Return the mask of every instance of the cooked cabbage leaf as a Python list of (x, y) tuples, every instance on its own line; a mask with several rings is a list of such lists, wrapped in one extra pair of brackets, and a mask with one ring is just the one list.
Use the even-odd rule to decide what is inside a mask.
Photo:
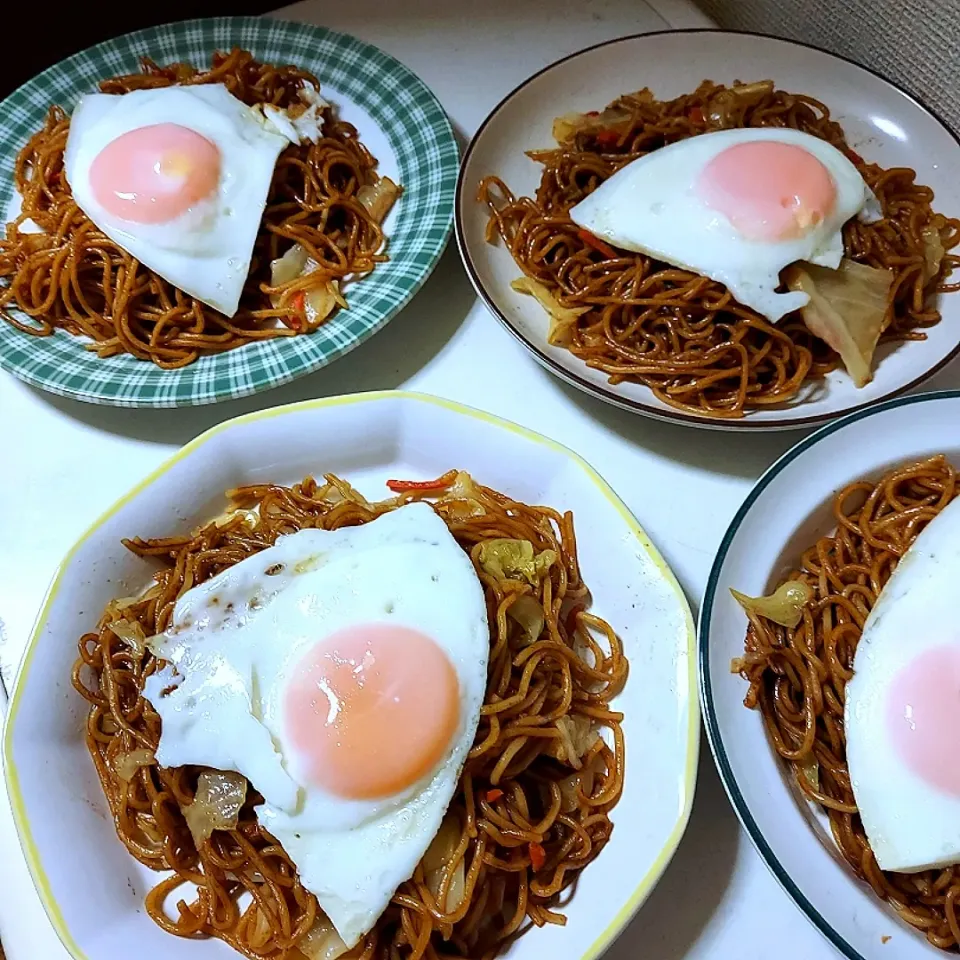
[(804, 608), (814, 595), (813, 589), (804, 582), (797, 580), (787, 580), (770, 595), (753, 598), (731, 588), (730, 592), (747, 613), (763, 617), (788, 628), (795, 628), (801, 621)]
[(545, 550), (535, 555), (533, 544), (527, 540), (498, 538), (482, 542), (479, 551), (479, 562), (484, 571), (499, 580), (510, 579), (524, 579), (534, 586), (558, 558), (553, 550)]
[(924, 264), (923, 275), (925, 284), (929, 283), (938, 276), (946, 250), (941, 231), (945, 225), (944, 217), (936, 215), (921, 229), (924, 253)]
[(533, 278), (525, 276), (512, 281), (511, 287), (518, 292), (534, 296), (550, 316), (550, 326), (548, 334), (548, 343), (555, 346), (568, 346), (572, 340), (573, 334), (577, 319), (589, 310), (589, 307), (568, 308), (563, 306), (546, 286)]
[(236, 828), (240, 811), (246, 799), (247, 780), (238, 773), (218, 770), (206, 770), (199, 774), (197, 790), (193, 802), (181, 808), (197, 848), (201, 846), (215, 830), (232, 830)]
[(877, 343), (885, 325), (893, 276), (891, 271), (867, 266), (845, 258), (836, 270), (805, 263), (792, 265), (785, 272), (785, 282), (790, 290), (806, 293), (811, 299), (800, 311), (805, 324), (811, 333), (823, 340), (839, 354), (856, 387), (861, 388), (872, 380), (872, 360)]

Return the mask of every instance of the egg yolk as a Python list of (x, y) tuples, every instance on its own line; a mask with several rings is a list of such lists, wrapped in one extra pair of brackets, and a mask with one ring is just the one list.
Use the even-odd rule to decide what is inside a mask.
[(218, 146), (187, 127), (171, 123), (162, 123), (131, 130), (108, 143), (93, 160), (89, 173), (90, 186), (97, 201), (107, 213), (124, 220), (144, 224), (164, 223), (177, 218), (197, 203), (213, 194), (219, 182), (221, 159)]
[(338, 631), (309, 650), (297, 666), (285, 692), (285, 729), (311, 780), (332, 793), (349, 799), (371, 799), (395, 794), (423, 778), (440, 761), (458, 727), (460, 710), (459, 685), (455, 669), (444, 651), (429, 636), (407, 627), (377, 623)]
[(890, 686), (887, 699), (887, 727), (894, 745), (903, 762), (918, 776), (945, 793), (960, 797), (960, 765), (957, 761), (957, 731), (960, 727), (960, 647), (942, 646), (929, 649), (919, 655), (896, 674)]
[(834, 209), (836, 202), (836, 186), (830, 172), (812, 153), (794, 144), (764, 140), (737, 144), (718, 153), (702, 170), (696, 186), (697, 193), (706, 204), (724, 215), (746, 239), (766, 242), (792, 239), (803, 235), (826, 218)]

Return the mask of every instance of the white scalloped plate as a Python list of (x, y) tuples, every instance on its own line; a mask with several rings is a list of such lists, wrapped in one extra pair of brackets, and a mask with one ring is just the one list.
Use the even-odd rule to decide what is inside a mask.
[(582, 569), (597, 611), (614, 625), (623, 639), (632, 670), (618, 704), (625, 714), (626, 780), (611, 842), (584, 873), (567, 908), (568, 924), (535, 930), (508, 949), (509, 960), (538, 960), (544, 956), (593, 960), (607, 948), (653, 888), (681, 839), (692, 803), (699, 735), (692, 618), (678, 583), (625, 506), (591, 467), (568, 449), (513, 424), (445, 400), (418, 394), (386, 392), (307, 402), (252, 414), (221, 424), (193, 441), (110, 509), (70, 551), (54, 579), (27, 650), (11, 701), (3, 745), (7, 784), (23, 849), (44, 906), (62, 941), (76, 960), (163, 960), (225, 960), (238, 955), (217, 941), (182, 941), (158, 929), (142, 910), (143, 895), (159, 876), (136, 863), (117, 839), (83, 736), (86, 706), (69, 684), (78, 636), (93, 628), (107, 600), (141, 589), (149, 578), (148, 565), (121, 547), (121, 537), (166, 535), (188, 529), (222, 511), (226, 488), (256, 481), (295, 482), (308, 473), (336, 472), (370, 497), (383, 498), (387, 477), (430, 478), (458, 466), (484, 483), (525, 501), (574, 511)]

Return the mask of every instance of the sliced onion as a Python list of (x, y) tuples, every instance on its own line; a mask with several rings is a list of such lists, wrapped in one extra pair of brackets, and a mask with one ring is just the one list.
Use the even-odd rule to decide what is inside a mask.
[(273, 929), (267, 914), (258, 906), (251, 903), (250, 908), (254, 911), (252, 929), (248, 925), (246, 938), (250, 947), (259, 952), (267, 943)]
[(337, 932), (330, 920), (324, 914), (319, 914), (314, 925), (297, 944), (297, 948), (307, 960), (336, 960), (348, 953), (349, 949)]
[(479, 501), (471, 499), (441, 500), (444, 513), (448, 519), (459, 522), (486, 515), (486, 509)]
[(240, 811), (246, 799), (247, 780), (238, 773), (225, 771), (208, 770), (199, 774), (197, 790), (193, 802), (182, 809), (183, 813), (195, 843), (198, 848), (209, 838), (214, 830), (232, 830), (236, 828)]
[(483, 515), (487, 512), (480, 501), (482, 494), (470, 474), (463, 471), (458, 471), (454, 482), (444, 493), (438, 502), (443, 508), (444, 514), (451, 519), (460, 521)]
[(377, 223), (381, 224), (401, 193), (399, 186), (386, 176), (382, 176), (375, 185), (365, 185), (358, 190), (357, 199)]
[(538, 640), (544, 628), (545, 618), (542, 604), (530, 594), (518, 595), (507, 609), (507, 616), (514, 620), (521, 628), (524, 634), (523, 646), (534, 643)]
[[(584, 113), (568, 113), (554, 119), (552, 127), (552, 135), (558, 144), (563, 144), (572, 139), (577, 134), (582, 132), (586, 133), (603, 130), (628, 123), (631, 119), (632, 114), (626, 109), (614, 106), (610, 106), (598, 114)], [(641, 97), (648, 91), (641, 91), (634, 96)]]
[(346, 309), (346, 302), (339, 290), (339, 285), (337, 279), (330, 279), (324, 285), (310, 289), (307, 293), (305, 299), (305, 311), (308, 324), (314, 324), (327, 318), (338, 305)]
[(113, 770), (119, 778), (127, 782), (133, 780), (138, 770), (155, 762), (155, 755), (152, 750), (145, 748), (138, 748), (118, 756), (112, 762)]
[(561, 795), (561, 812), (568, 813), (572, 812), (580, 806), (580, 794), (587, 797), (592, 796), (599, 769), (599, 755), (588, 764), (564, 779), (559, 784)]
[(305, 248), (298, 243), (294, 243), (281, 257), (271, 261), (271, 286), (276, 287), (286, 284), (302, 275), (308, 259), (308, 254)]
[(936, 216), (921, 229), (921, 236), (923, 241), (924, 257), (924, 282), (928, 283), (938, 276), (944, 256), (946, 252), (940, 230), (940, 217)]
[(138, 595), (131, 595), (113, 599), (107, 605), (106, 610), (107, 614), (122, 614), (124, 610), (137, 603), (149, 600), (159, 595), (161, 588), (159, 584), (155, 583), (144, 592)]
[(815, 756), (812, 753), (809, 758), (800, 764), (800, 770), (802, 775), (812, 789), (819, 792), (820, 787), (819, 768), (819, 764)]
[[(434, 896), (438, 895), (447, 870), (461, 841), (461, 827), (456, 816), (447, 813), (442, 822), (440, 829), (428, 848), (422, 860), (427, 887)], [(465, 892), (465, 872), (464, 859), (460, 858), (455, 868), (448, 887), (445, 904), (439, 906), (447, 915), (453, 912), (461, 905)]]
[(325, 497), (325, 502), (332, 503), (347, 501), (364, 506), (370, 506), (369, 501), (358, 491), (347, 482), (333, 475), (326, 475), (325, 479), (331, 486)]
[(747, 84), (738, 84), (717, 93), (709, 102), (706, 113), (707, 118), (713, 125), (724, 127), (728, 125), (732, 119), (731, 111), (741, 112), (745, 104), (752, 100), (759, 101), (774, 89), (773, 81), (760, 81)]
[(482, 495), (480, 490), (470, 474), (464, 471), (457, 471), (454, 482), (445, 492), (443, 499), (479, 499)]
[(814, 596), (813, 588), (799, 580), (787, 580), (771, 594), (763, 597), (753, 598), (731, 588), (730, 592), (746, 612), (772, 621), (784, 627), (794, 628), (802, 621), (804, 607)]

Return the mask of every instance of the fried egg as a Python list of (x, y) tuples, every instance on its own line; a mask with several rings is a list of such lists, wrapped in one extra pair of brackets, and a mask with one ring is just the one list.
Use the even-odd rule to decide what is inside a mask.
[(804, 292), (777, 293), (780, 270), (799, 260), (835, 269), (844, 255), (842, 226), (856, 214), (867, 220), (880, 219), (879, 203), (851, 161), (835, 147), (816, 137), (791, 129), (768, 128), (726, 130), (691, 137), (653, 151), (625, 165), (569, 211), (576, 225), (624, 250), (640, 252), (724, 284), (739, 302), (773, 321), (809, 302)]
[(162, 766), (197, 765), (241, 773), (265, 799), (255, 810), (260, 823), (280, 842), (348, 948), (372, 927), (401, 883), (410, 877), (439, 829), (475, 735), (486, 686), (489, 640), (485, 596), (471, 561), (429, 505), (414, 502), (365, 524), (331, 531), (306, 529), (286, 537), (180, 596), (169, 631), (151, 641), (151, 650), (167, 664), (146, 680), (144, 692), (163, 722), (157, 757)]
[(219, 83), (137, 90), (121, 95), (94, 94), (82, 97), (72, 115), (65, 153), (65, 175), (78, 206), (103, 233), (147, 267), (184, 292), (230, 317), (237, 311), (278, 156), (289, 143), (318, 136), (320, 119), (316, 112), (322, 101), (314, 87), (303, 87), (304, 112), (293, 121), (277, 107), (267, 112), (246, 106)]
[(848, 769), (862, 822), (879, 867), (888, 871), (913, 872), (960, 863), (960, 762), (956, 753), (957, 731), (960, 726), (960, 641), (954, 596), (960, 571), (960, 499), (955, 499), (927, 525), (901, 559), (867, 617), (854, 658), (854, 676), (846, 685), (844, 724)]

